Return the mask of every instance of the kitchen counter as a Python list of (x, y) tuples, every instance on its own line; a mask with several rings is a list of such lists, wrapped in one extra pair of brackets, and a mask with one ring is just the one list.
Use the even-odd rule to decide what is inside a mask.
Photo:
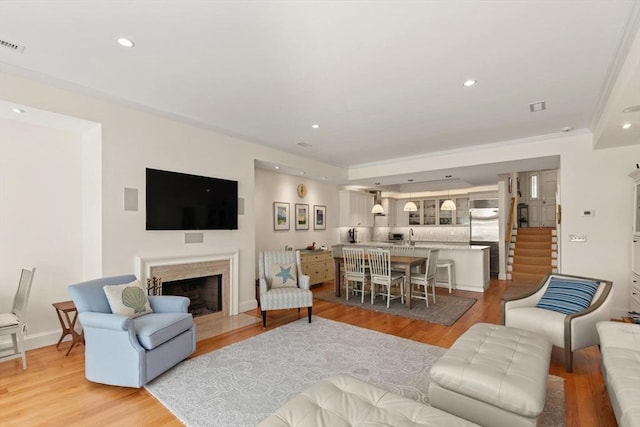
[[(415, 254), (418, 256), (427, 256), (427, 249), (439, 249), (439, 259), (450, 259), (454, 261), (454, 280), (456, 289), (478, 292), (482, 292), (489, 287), (490, 273), (489, 265), (490, 257), (489, 246), (479, 245), (457, 244), (434, 242), (426, 242), (422, 241), (415, 244)], [(379, 247), (406, 246), (387, 242), (362, 242), (360, 243), (350, 243), (335, 245), (332, 248), (334, 256), (342, 256), (341, 247), (359, 246), (362, 247)], [(446, 282), (446, 275), (442, 269), (439, 269), (437, 276), (437, 282)], [(446, 287), (445, 283), (437, 286)]]
[(455, 242), (445, 242), (437, 241), (439, 242), (427, 241), (416, 241), (414, 245), (410, 245), (407, 243), (396, 243), (385, 241), (371, 241), (369, 242), (347, 243), (341, 245), (348, 246), (381, 247), (404, 246), (413, 246), (416, 248), (451, 249), (464, 250), (481, 250), (489, 248), (491, 246), (483, 245), (469, 245), (469, 243)]

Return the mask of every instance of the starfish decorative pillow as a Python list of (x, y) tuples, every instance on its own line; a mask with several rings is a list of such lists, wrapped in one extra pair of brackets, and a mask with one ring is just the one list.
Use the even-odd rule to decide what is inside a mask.
[(272, 277), (271, 284), (271, 288), (297, 287), (297, 272), (295, 264), (273, 264), (271, 267)]

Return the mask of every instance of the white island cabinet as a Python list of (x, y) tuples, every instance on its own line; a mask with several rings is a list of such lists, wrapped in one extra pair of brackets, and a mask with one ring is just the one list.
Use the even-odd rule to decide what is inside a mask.
[[(472, 245), (449, 245), (445, 244), (437, 245), (430, 244), (426, 242), (417, 242), (415, 246), (415, 255), (427, 254), (427, 249), (439, 249), (439, 259), (450, 259), (454, 261), (454, 273), (455, 289), (460, 290), (479, 292), (483, 292), (489, 287), (490, 277), (490, 250), (489, 246)], [(437, 277), (437, 282), (446, 282), (446, 274), (443, 269), (439, 269)], [(438, 286), (447, 286), (438, 284)]]
[[(457, 290), (461, 290), (477, 292), (484, 292), (489, 286), (490, 276), (489, 263), (490, 257), (489, 246), (458, 244), (438, 244), (426, 242), (416, 242), (415, 247), (415, 256), (426, 256), (429, 249), (439, 249), (439, 259), (450, 259), (454, 261), (454, 277)], [(394, 245), (386, 242), (367, 242), (369, 243), (341, 244), (333, 246), (333, 252), (334, 256), (342, 256), (342, 247), (356, 246), (365, 247), (390, 247)], [(438, 281), (446, 281), (445, 277), (438, 276)]]

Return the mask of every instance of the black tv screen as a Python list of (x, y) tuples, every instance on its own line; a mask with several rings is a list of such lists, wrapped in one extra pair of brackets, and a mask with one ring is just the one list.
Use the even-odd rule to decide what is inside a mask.
[(146, 168), (146, 230), (207, 230), (238, 229), (238, 185), (237, 181), (214, 178)]

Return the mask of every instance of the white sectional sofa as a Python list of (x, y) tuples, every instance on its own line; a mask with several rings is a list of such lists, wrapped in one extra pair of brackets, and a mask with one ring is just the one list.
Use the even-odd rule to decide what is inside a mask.
[(273, 414), (262, 420), (257, 427), (327, 426), (336, 427), (363, 427), (380, 426), (409, 427), (470, 427), (478, 425), (461, 418), (370, 384), (345, 374), (340, 374), (314, 383), (290, 400)]
[(607, 321), (603, 321), (596, 324), (600, 340), (602, 360), (602, 369), (607, 389), (619, 427), (640, 427), (640, 325), (635, 324)]

